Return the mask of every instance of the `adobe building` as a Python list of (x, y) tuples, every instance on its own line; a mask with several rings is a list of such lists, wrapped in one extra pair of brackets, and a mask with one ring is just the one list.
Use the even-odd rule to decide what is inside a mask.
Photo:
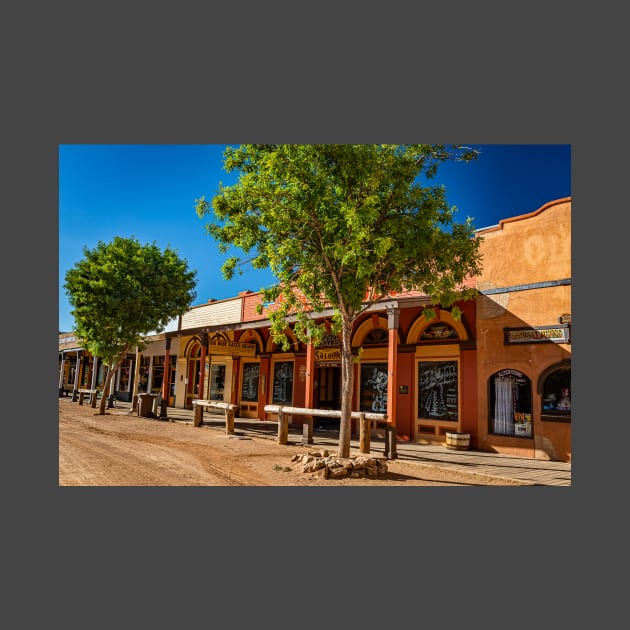
[(483, 269), (476, 282), (481, 294), (477, 299), (476, 335), (477, 343), (478, 420), (471, 446), (478, 449), (540, 459), (571, 462), (571, 197), (551, 201), (533, 212), (501, 221), (498, 225), (477, 232), (482, 238)]

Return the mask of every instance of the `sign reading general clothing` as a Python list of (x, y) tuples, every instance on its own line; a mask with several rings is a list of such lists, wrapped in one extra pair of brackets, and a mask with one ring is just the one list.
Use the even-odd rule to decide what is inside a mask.
[(569, 343), (570, 339), (569, 328), (569, 324), (558, 324), (560, 325), (547, 326), (504, 328), (504, 344), (531, 343)]
[(209, 354), (216, 354), (237, 356), (252, 357), (256, 357), (256, 344), (252, 343), (234, 342), (214, 339), (211, 342), (208, 347)]

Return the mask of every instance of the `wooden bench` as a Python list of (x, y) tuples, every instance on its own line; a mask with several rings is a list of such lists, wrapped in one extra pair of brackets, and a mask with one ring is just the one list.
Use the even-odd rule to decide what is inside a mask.
[[(300, 415), (309, 416), (309, 420), (303, 424), (303, 444), (309, 444), (313, 443), (313, 438), (312, 434), (313, 426), (312, 417), (341, 418), (341, 410), (326, 410), (275, 405), (266, 405), (263, 410), (268, 413), (276, 413), (278, 416), (278, 444), (288, 444), (288, 415)], [(370, 426), (371, 422), (387, 424), (387, 415), (381, 413), (363, 412), (351, 411), (351, 419), (358, 419), (360, 422), (359, 432), (360, 452), (369, 454), (370, 450), (370, 439), (371, 433)]]
[(192, 402), (193, 406), (193, 424), (196, 428), (203, 424), (203, 415), (204, 409), (218, 409), (224, 411), (227, 434), (234, 434), (234, 418), (239, 406), (234, 404), (218, 401), (198, 399), (194, 399)]
[(100, 390), (96, 389), (74, 389), (73, 394), (72, 401), (74, 402), (78, 401), (79, 405), (83, 405), (86, 396), (89, 397), (89, 400), (91, 407), (96, 408), (96, 404), (98, 396)]

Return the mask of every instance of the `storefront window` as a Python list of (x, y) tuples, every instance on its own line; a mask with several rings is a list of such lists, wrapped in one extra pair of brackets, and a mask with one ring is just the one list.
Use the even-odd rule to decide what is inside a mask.
[(418, 418), (453, 421), (458, 421), (458, 361), (419, 361), (418, 366)]
[(427, 327), (422, 333), (420, 337), (422, 341), (428, 340), (457, 339), (458, 337), (457, 332), (449, 325), (442, 323), (435, 323)]
[(176, 375), (177, 367), (177, 355), (170, 355), (169, 383), (169, 396), (174, 398), (175, 396)]
[(272, 403), (291, 403), (293, 391), (293, 361), (277, 361), (274, 365), (273, 398)]
[(85, 358), (82, 365), (82, 371), (80, 381), (80, 385), (83, 387), (88, 387), (89, 383), (88, 381), (90, 373), (90, 363), (88, 358)]
[(368, 332), (362, 344), (364, 346), (370, 346), (388, 344), (388, 331), (382, 328), (375, 328)]
[(387, 409), (387, 388), (388, 384), (387, 363), (366, 363), (361, 365), (360, 400), (360, 410), (381, 413), (386, 413)]
[(96, 384), (97, 387), (102, 387), (104, 384), (106, 368), (105, 364), (101, 361), (99, 361), (98, 368)]
[(129, 391), (130, 387), (130, 378), (132, 371), (132, 367), (133, 363), (132, 359), (127, 358), (123, 363), (120, 370), (120, 379), (119, 390), (124, 392)]
[(149, 377), (150, 357), (142, 354), (141, 359), (141, 364), (139, 369), (138, 390), (140, 393), (147, 392), (148, 383)]
[(571, 413), (571, 369), (562, 368), (551, 372), (544, 380), (542, 394), (542, 414), (560, 419), (564, 419), (569, 420)]
[(532, 438), (532, 407), (531, 384), (530, 379), (519, 370), (505, 369), (497, 373), (490, 378), (490, 433), (500, 435), (511, 435)]
[(210, 371), (210, 400), (223, 401), (224, 399), (225, 376), (226, 368), (225, 364), (211, 364)]
[(258, 390), (260, 365), (257, 363), (245, 363), (243, 366), (243, 372), (241, 394), (241, 401), (255, 402), (258, 401)]
[(164, 374), (164, 369), (165, 355), (155, 356), (153, 359), (153, 365), (152, 372), (151, 385), (152, 393), (160, 393), (162, 386)]

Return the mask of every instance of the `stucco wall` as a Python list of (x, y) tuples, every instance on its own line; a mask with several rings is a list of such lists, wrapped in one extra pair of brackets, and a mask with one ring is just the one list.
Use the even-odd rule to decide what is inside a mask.
[[(480, 291), (505, 289), (505, 291), (481, 296), (477, 299), (478, 414), (477, 425), (479, 448), (516, 455), (570, 461), (571, 445), (571, 422), (542, 422), (541, 417), (541, 397), (537, 387), (539, 376), (549, 367), (571, 358), (571, 343), (538, 343), (504, 344), (504, 328), (547, 326), (558, 325), (560, 316), (571, 313), (571, 202), (570, 198), (548, 203), (537, 211), (501, 222), (499, 226), (480, 232), (482, 237), (483, 273), (477, 278)], [(496, 372), (508, 368), (519, 370), (532, 381), (533, 439), (489, 434), (489, 380)]]

